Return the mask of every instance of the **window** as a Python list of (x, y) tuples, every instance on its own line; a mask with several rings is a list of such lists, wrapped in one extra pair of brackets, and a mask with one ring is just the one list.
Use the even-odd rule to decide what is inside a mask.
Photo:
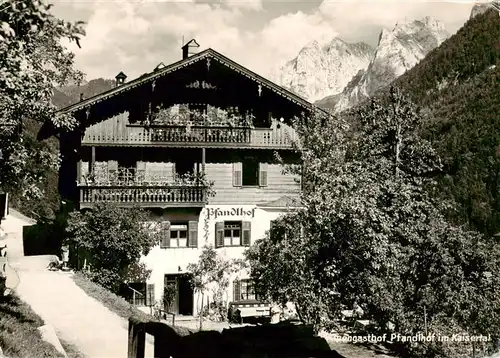
[(258, 301), (259, 299), (258, 295), (256, 295), (253, 281), (248, 279), (243, 280), (234, 281), (233, 286), (233, 301)]
[(242, 167), (243, 171), (242, 176), (242, 186), (258, 186), (259, 182), (259, 164), (257, 160), (253, 158), (245, 158)]
[(263, 187), (267, 186), (268, 176), (268, 167), (267, 163), (259, 163), (257, 159), (249, 157), (246, 157), (243, 162), (239, 162), (233, 163), (233, 186), (241, 187), (242, 186), (258, 186)]
[(154, 284), (147, 284), (146, 289), (146, 306), (150, 306), (154, 305), (155, 301), (155, 299)]
[(188, 247), (193, 248), (198, 248), (198, 221), (181, 222), (177, 222), (171, 223), (165, 220), (160, 228), (162, 237), (160, 248), (184, 248)]
[(241, 244), (241, 222), (224, 222), (224, 246), (240, 246)]
[(220, 247), (231, 246), (250, 246), (251, 240), (251, 222), (247, 221), (227, 221), (223, 222), (216, 222), (216, 248)]
[(175, 225), (174, 223), (170, 228), (170, 247), (187, 247), (188, 245), (188, 228), (187, 224)]
[(188, 174), (194, 174), (195, 170), (195, 161), (190, 158), (185, 158), (183, 159), (175, 162), (174, 166), (174, 170), (175, 172), (178, 176), (182, 176)]

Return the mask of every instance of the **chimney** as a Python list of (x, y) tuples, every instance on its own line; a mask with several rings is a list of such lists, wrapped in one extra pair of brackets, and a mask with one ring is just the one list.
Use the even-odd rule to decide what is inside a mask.
[(83, 101), (84, 99), (84, 93), (80, 93), (80, 101)]
[(200, 46), (196, 41), (195, 39), (192, 39), (184, 45), (182, 47), (182, 58), (183, 60), (194, 54), (196, 54), (198, 50), (197, 50)]
[(124, 84), (127, 77), (123, 72), (121, 72), (115, 77), (116, 81), (116, 87), (117, 87)]

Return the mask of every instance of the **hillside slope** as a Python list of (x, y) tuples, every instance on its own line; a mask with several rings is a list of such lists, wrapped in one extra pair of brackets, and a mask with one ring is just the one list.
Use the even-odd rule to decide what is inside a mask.
[[(402, 88), (424, 111), (428, 116), (428, 121), (422, 129), (423, 134), (431, 140), (441, 155), (445, 165), (445, 172), (439, 179), (443, 196), (454, 198), (459, 205), (459, 210), (453, 218), (466, 223), (484, 233), (492, 235), (500, 231), (500, 50), (500, 18), (497, 12), (492, 9), (470, 19), (456, 34), (447, 40), (438, 48), (430, 52), (424, 60), (392, 83)], [(377, 97), (385, 98), (388, 87), (376, 93)]]
[[(59, 209), (60, 201), (58, 190), (58, 171), (51, 169), (46, 169), (44, 177), (39, 184), (45, 193), (44, 197), (40, 199), (28, 200), (24, 198), (21, 191), (10, 193), (10, 205), (23, 213), (23, 214), (37, 218), (42, 217), (53, 217), (54, 213)], [(74, 85), (54, 90), (52, 101), (57, 108), (61, 109), (79, 101), (80, 99), (80, 93), (84, 93), (84, 98), (88, 98), (108, 90), (114, 86), (115, 81), (100, 78), (78, 86)], [(58, 154), (59, 148), (59, 143), (57, 139), (53, 137), (41, 142), (36, 139), (41, 124), (32, 120), (24, 122), (24, 139), (26, 144), (35, 150), (41, 148), (45, 148), (54, 153)]]

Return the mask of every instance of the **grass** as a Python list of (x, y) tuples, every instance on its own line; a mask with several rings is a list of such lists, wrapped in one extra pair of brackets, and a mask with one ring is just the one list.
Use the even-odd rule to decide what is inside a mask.
[(86, 356), (78, 350), (78, 348), (74, 345), (64, 340), (60, 339), (60, 342), (68, 357), (69, 358), (86, 358)]
[[(113, 293), (107, 289), (91, 281), (81, 273), (77, 272), (73, 276), (74, 282), (89, 296), (100, 302), (111, 311), (115, 313), (119, 316), (127, 319), (131, 318), (142, 321), (150, 321), (155, 319), (137, 308), (121, 297)], [(172, 327), (179, 335), (184, 336), (192, 333), (192, 331), (186, 328), (177, 326)]]
[[(0, 297), (0, 346), (7, 357), (45, 358), (46, 357), (63, 357), (51, 344), (44, 341), (41, 336), (37, 328), (45, 324), (43, 321), (31, 308), (31, 307), (22, 301), (15, 295), (4, 297)], [(64, 349), (68, 348), (67, 355), (71, 358), (80, 358), (85, 357), (73, 346), (62, 342)]]

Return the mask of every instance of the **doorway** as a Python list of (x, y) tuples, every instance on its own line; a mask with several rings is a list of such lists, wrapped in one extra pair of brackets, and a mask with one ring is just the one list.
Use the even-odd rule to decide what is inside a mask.
[(193, 315), (194, 293), (193, 289), (190, 282), (190, 276), (187, 274), (166, 274), (164, 281), (165, 286), (170, 285), (174, 285), (176, 292), (176, 294), (172, 303), (171, 309), (172, 313), (179, 315), (189, 316)]

